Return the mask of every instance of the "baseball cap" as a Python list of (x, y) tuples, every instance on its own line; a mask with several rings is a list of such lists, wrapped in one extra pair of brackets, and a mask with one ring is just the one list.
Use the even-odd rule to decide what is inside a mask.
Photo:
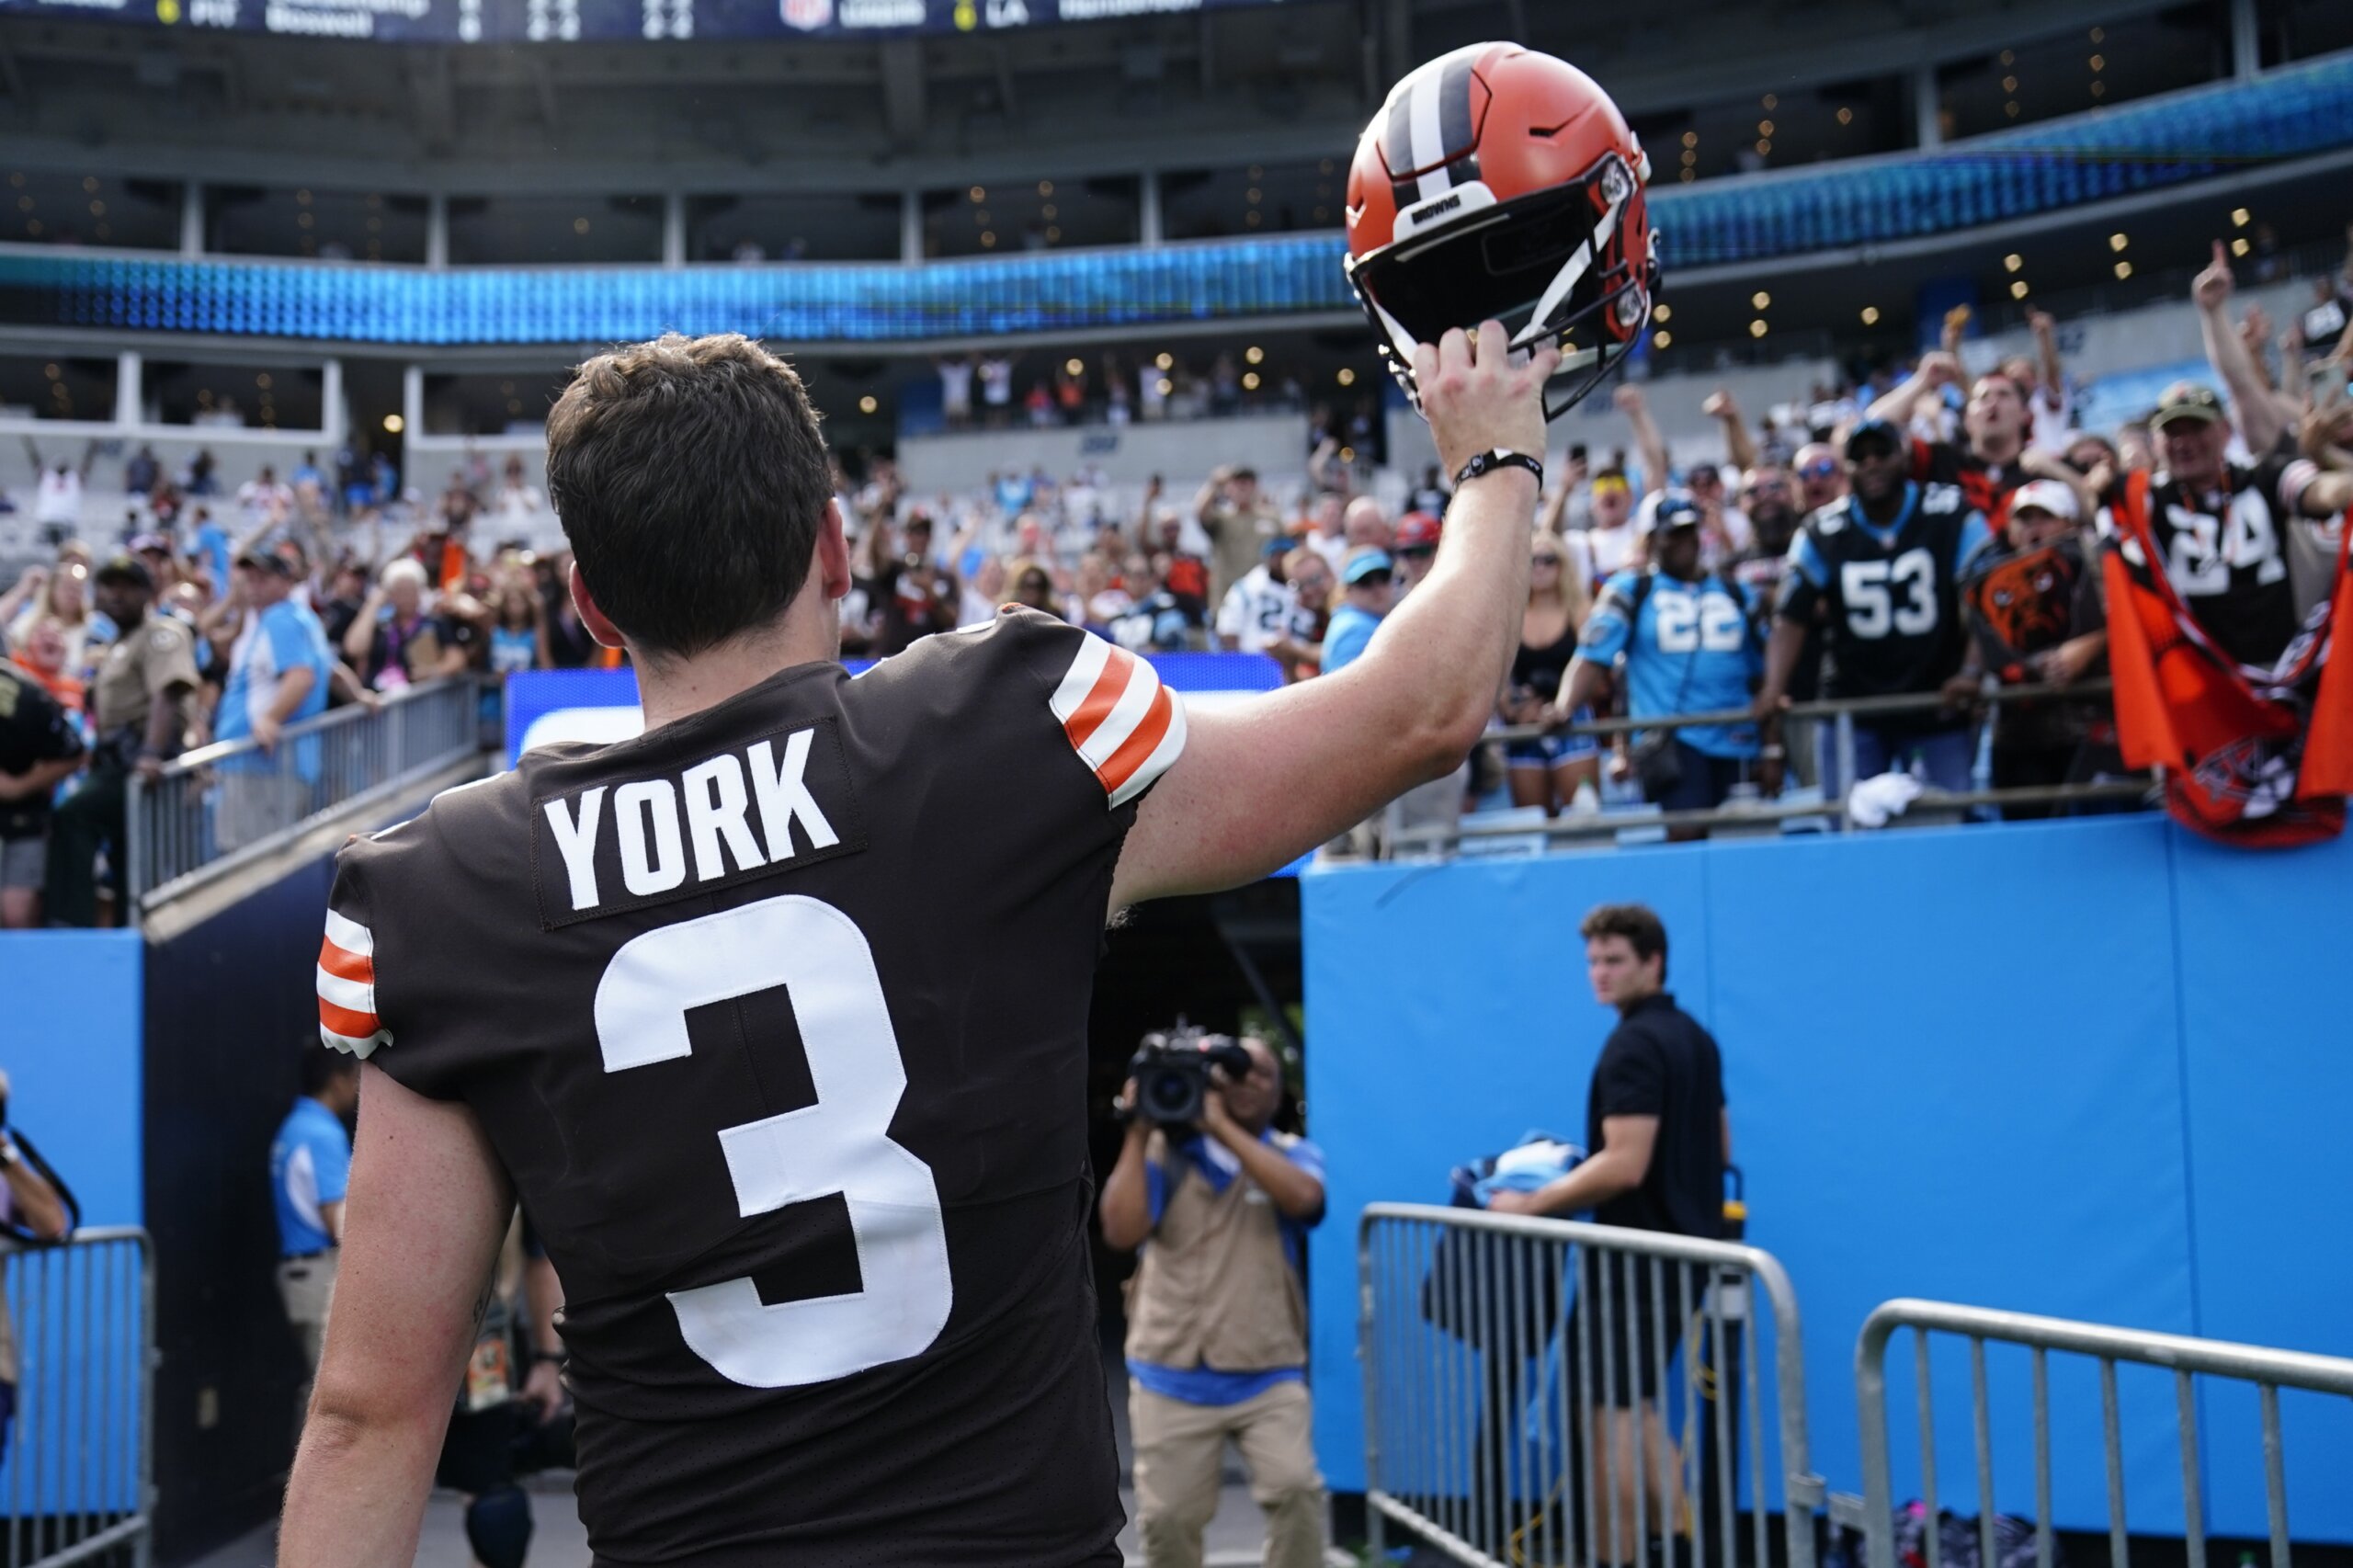
[(1395, 543), (1398, 550), (1417, 549), (1434, 549), (1439, 544), (1442, 529), (1441, 518), (1425, 511), (1408, 512), (1400, 521), (1395, 531)]
[(94, 574), (94, 580), (101, 585), (110, 582), (125, 583), (152, 592), (153, 585), (153, 576), (144, 563), (129, 554), (119, 554), (105, 562)]
[(1343, 581), (1349, 585), (1357, 585), (1374, 574), (1385, 574), (1393, 572), (1393, 562), (1387, 552), (1376, 550), (1359, 552), (1347, 562), (1343, 573)]
[(291, 563), (273, 551), (258, 549), (249, 549), (237, 555), (235, 565), (255, 567), (290, 580), (297, 574)]
[(2186, 418), (2208, 422), (2222, 422), (2226, 416), (2221, 400), (2212, 389), (2192, 381), (2184, 381), (2172, 383), (2160, 393), (2156, 407), (2149, 421), (2152, 430), (2160, 429), (2171, 420)]
[(1660, 492), (1645, 497), (1636, 517), (1636, 531), (1645, 536), (1660, 529), (1699, 526), (1702, 519), (1699, 506), (1688, 494), (1679, 492)]
[(171, 544), (161, 533), (144, 532), (130, 540), (128, 550), (133, 555), (153, 552), (170, 553)]
[(1846, 438), (1843, 449), (1850, 459), (1854, 456), (1857, 446), (1869, 440), (1883, 443), (1893, 451), (1900, 452), (1904, 449), (1905, 442), (1902, 432), (1890, 421), (1878, 418), (1867, 418), (1854, 426)]
[(2040, 509), (2057, 518), (2073, 521), (2079, 517), (2079, 506), (2075, 492), (2066, 484), (2052, 479), (2038, 479), (2020, 486), (2011, 496), (2009, 506), (2011, 516), (2029, 509)]

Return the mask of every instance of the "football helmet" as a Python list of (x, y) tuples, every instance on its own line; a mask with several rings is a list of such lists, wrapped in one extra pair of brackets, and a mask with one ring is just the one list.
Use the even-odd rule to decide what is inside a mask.
[(1399, 81), (1362, 134), (1349, 170), (1347, 192), (1347, 278), (1374, 326), (1389, 368), (1417, 409), (1420, 403), (1411, 364), (1415, 346), (1492, 318), (1504, 323), (1517, 349), (1556, 342), (1563, 354), (1563, 369), (1546, 393), (1546, 417), (1555, 417), (1587, 394), (1620, 362), (1645, 328), (1658, 278), (1655, 241), (1646, 212), (1647, 157), (1614, 103), (1588, 76), (1562, 60), (1507, 42), (1467, 46), (1427, 63)]

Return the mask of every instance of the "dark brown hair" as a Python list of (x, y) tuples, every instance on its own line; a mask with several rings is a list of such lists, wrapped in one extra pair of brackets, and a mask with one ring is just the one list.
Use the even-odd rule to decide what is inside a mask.
[(1663, 923), (1652, 908), (1639, 903), (1597, 905), (1583, 920), (1579, 934), (1588, 942), (1600, 937), (1621, 937), (1628, 940), (1638, 960), (1645, 960), (1655, 955), (1660, 959), (1662, 983), (1666, 972), (1667, 936)]
[(646, 653), (688, 657), (777, 619), (803, 586), (831, 488), (818, 416), (793, 369), (736, 333), (692, 338), (671, 334), (596, 357), (579, 367), (548, 419), (548, 489), (582, 575), (606, 616)]

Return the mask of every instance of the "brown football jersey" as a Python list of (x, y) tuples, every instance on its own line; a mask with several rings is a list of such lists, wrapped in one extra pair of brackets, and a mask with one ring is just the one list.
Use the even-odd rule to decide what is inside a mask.
[(930, 638), (853, 680), (837, 664), (804, 665), (631, 742), (529, 752), (516, 771), (444, 794), (418, 819), (347, 846), (339, 862), (319, 971), (323, 1035), (422, 1094), (471, 1106), (541, 1234), (565, 1290), (566, 1376), (578, 1405), (579, 1504), (598, 1563), (1051, 1565), (1109, 1561), (1121, 1518), (1087, 1254), (1086, 1021), (1116, 859), (1140, 796), (1182, 750), (1183, 710), (1144, 661), (1036, 611), (1008, 610), (982, 630)]

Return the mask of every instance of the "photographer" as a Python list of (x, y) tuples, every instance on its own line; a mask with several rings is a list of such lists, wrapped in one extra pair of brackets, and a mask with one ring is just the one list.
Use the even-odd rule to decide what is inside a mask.
[[(1150, 1568), (1199, 1568), (1203, 1531), (1216, 1511), (1224, 1440), (1234, 1439), (1267, 1522), (1267, 1568), (1312, 1568), (1322, 1562), (1324, 1492), (1312, 1451), (1312, 1407), (1304, 1381), (1306, 1311), (1301, 1266), (1306, 1230), (1321, 1221), (1324, 1206), (1321, 1152), (1302, 1138), (1269, 1131), (1282, 1086), (1277, 1060), (1263, 1040), (1245, 1037), (1246, 1074), (1213, 1070), (1196, 1126), (1131, 1120), (1118, 1163), (1104, 1184), (1099, 1210), (1107, 1244), (1123, 1250), (1145, 1246), (1129, 1294), (1128, 1360), (1139, 1529)], [(1121, 1096), (1123, 1111), (1138, 1102), (1133, 1079)]]

